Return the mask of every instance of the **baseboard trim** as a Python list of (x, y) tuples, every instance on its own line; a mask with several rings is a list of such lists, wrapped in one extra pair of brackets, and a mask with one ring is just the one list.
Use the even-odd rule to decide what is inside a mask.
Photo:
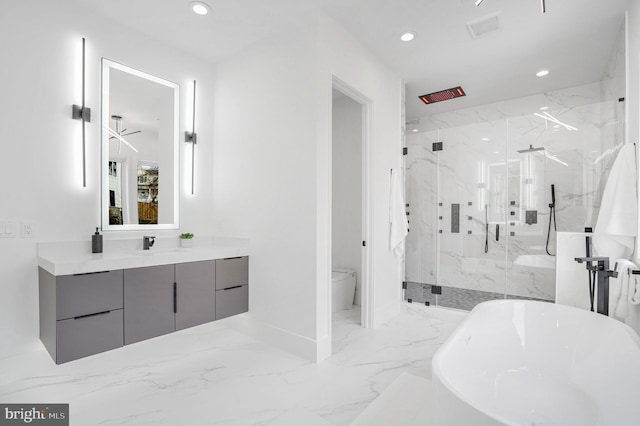
[(318, 341), (281, 328), (276, 326), (265, 323), (256, 319), (251, 314), (247, 313), (230, 317), (224, 320), (224, 325), (241, 332), (306, 360), (317, 363), (327, 357), (326, 352), (330, 354), (331, 350), (329, 338), (325, 338)]

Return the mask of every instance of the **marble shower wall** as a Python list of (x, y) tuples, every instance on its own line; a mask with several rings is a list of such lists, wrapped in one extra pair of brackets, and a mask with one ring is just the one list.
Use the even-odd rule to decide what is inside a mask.
[[(622, 142), (623, 126), (618, 98), (601, 99), (604, 83), (596, 83), (556, 92), (548, 93), (496, 104), (427, 117), (420, 120), (420, 132), (407, 135), (407, 199), (410, 215), (410, 231), (406, 247), (406, 281), (549, 300), (553, 300), (555, 291), (555, 261), (545, 253), (549, 221), (550, 185), (554, 183), (556, 195), (556, 219), (558, 231), (581, 232), (586, 227), (595, 225), (602, 191), (609, 169)], [(452, 227), (452, 208), (460, 208), (459, 228)], [(555, 233), (552, 228), (548, 251), (555, 254)], [(443, 142), (443, 151), (433, 151), (432, 142)], [(553, 122), (553, 118), (578, 130), (572, 130)], [(532, 152), (517, 152), (531, 147), (545, 149)]]

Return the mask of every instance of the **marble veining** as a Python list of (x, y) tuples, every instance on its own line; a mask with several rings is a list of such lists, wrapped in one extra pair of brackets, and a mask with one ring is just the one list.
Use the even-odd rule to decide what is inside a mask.
[(401, 314), (376, 330), (359, 327), (359, 309), (340, 312), (334, 316), (333, 337), (334, 355), (322, 363), (310, 363), (236, 331), (231, 318), (203, 325), (60, 365), (55, 365), (42, 345), (34, 343), (29, 351), (0, 359), (0, 399), (4, 402), (51, 402), (70, 403), (71, 424), (84, 425), (246, 425), (348, 425), (391, 383), (403, 372), (429, 378), (432, 355), (464, 317), (463, 313), (407, 304), (402, 304)]

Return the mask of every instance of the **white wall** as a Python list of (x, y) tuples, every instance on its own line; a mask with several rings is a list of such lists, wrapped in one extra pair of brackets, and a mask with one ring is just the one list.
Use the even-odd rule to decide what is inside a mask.
[[(3, 89), (0, 99), (0, 135), (3, 163), (0, 173), (0, 221), (29, 222), (35, 225), (35, 239), (0, 239), (0, 347), (0, 356), (18, 352), (26, 346), (38, 347), (38, 305), (36, 245), (37, 241), (87, 241), (100, 220), (100, 61), (102, 56), (179, 83), (181, 87), (180, 107), (181, 121), (180, 135), (186, 130), (183, 123), (190, 123), (191, 95), (189, 88), (193, 78), (198, 80), (198, 100), (199, 140), (196, 164), (196, 196), (183, 195), (181, 199), (181, 229), (200, 235), (212, 233), (211, 215), (213, 194), (208, 183), (214, 178), (211, 166), (213, 126), (213, 67), (205, 63), (96, 15), (69, 1), (4, 0), (0, 17), (0, 56), (4, 58), (0, 73)], [(92, 122), (87, 125), (87, 188), (82, 188), (81, 169), (81, 127), (79, 121), (71, 119), (71, 105), (80, 103), (80, 66), (81, 39), (87, 38), (87, 105), (92, 108)], [(181, 180), (183, 190), (190, 182), (190, 147), (181, 142)], [(140, 232), (110, 232), (104, 239), (141, 238)], [(160, 236), (175, 236), (179, 231), (156, 232)]]
[(326, 207), (330, 202), (330, 162), (331, 136), (330, 132), (332, 81), (336, 79), (369, 100), (370, 116), (369, 152), (362, 153), (369, 164), (365, 174), (368, 178), (369, 191), (367, 195), (371, 210), (370, 223), (370, 234), (363, 236), (367, 243), (367, 251), (370, 258), (370, 270), (362, 273), (369, 275), (370, 292), (364, 290), (362, 304), (370, 303), (372, 307), (369, 317), (364, 319), (363, 325), (375, 328), (397, 314), (401, 300), (402, 258), (395, 257), (389, 249), (389, 217), (390, 169), (402, 167), (401, 156), (401, 133), (402, 129), (401, 110), (401, 79), (367, 50), (336, 22), (325, 15), (320, 15), (318, 22), (318, 51), (319, 59), (316, 101), (318, 120), (317, 134), (318, 228), (318, 332), (319, 336), (330, 336), (331, 316), (328, 307), (328, 288), (330, 281), (329, 234), (331, 213)]
[(309, 359), (320, 360), (330, 355), (331, 312), (329, 307), (331, 234), (331, 125), (332, 77), (337, 76), (371, 99), (373, 112), (371, 177), (374, 233), (368, 236), (369, 249), (372, 253), (374, 306), (376, 325), (391, 317), (397, 310), (401, 294), (400, 260), (392, 256), (388, 249), (389, 169), (400, 165), (400, 80), (333, 21), (322, 16), (310, 18), (306, 26), (309, 31), (294, 38), (265, 40), (217, 67), (215, 122), (214, 186), (216, 231), (221, 234), (248, 237), (251, 243), (250, 280), (250, 313), (261, 333), (267, 340)]
[(627, 142), (638, 142), (640, 135), (640, 3), (636, 1), (630, 1), (628, 6), (626, 27), (626, 41), (627, 45), (626, 52), (626, 86), (627, 90), (626, 109), (627, 114), (626, 119), (627, 126), (626, 128)]
[(316, 270), (314, 129), (316, 125), (313, 107), (314, 68), (315, 60), (313, 37), (309, 35), (290, 40), (266, 40), (220, 65), (217, 72), (215, 113), (214, 202), (217, 232), (223, 235), (248, 237), (251, 241), (249, 310), (254, 319), (269, 326), (274, 335), (274, 342), (304, 357), (315, 358), (316, 336), (315, 274)]
[[(625, 138), (627, 143), (635, 142), (637, 146), (640, 141), (640, 2), (634, 1), (630, 1), (628, 7), (626, 25), (626, 82), (625, 121), (626, 125), (625, 130)], [(640, 260), (640, 238), (636, 238), (636, 245), (635, 256), (636, 260)], [(640, 236), (640, 217), (639, 215), (638, 235)], [(638, 186), (640, 189), (640, 180)]]
[(346, 268), (356, 271), (357, 281), (355, 303), (360, 306), (360, 289), (362, 254), (362, 125), (363, 114), (362, 105), (343, 95), (337, 99), (334, 95), (332, 107), (332, 268)]

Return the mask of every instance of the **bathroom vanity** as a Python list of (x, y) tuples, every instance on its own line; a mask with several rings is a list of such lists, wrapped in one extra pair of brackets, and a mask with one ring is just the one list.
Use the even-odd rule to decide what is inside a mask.
[(55, 362), (59, 364), (201, 324), (235, 315), (248, 311), (248, 244), (242, 239), (212, 239), (204, 244), (191, 248), (168, 247), (145, 250), (116, 247), (99, 254), (91, 254), (89, 250), (84, 250), (83, 243), (47, 243), (39, 245), (39, 284), (40, 338)]

